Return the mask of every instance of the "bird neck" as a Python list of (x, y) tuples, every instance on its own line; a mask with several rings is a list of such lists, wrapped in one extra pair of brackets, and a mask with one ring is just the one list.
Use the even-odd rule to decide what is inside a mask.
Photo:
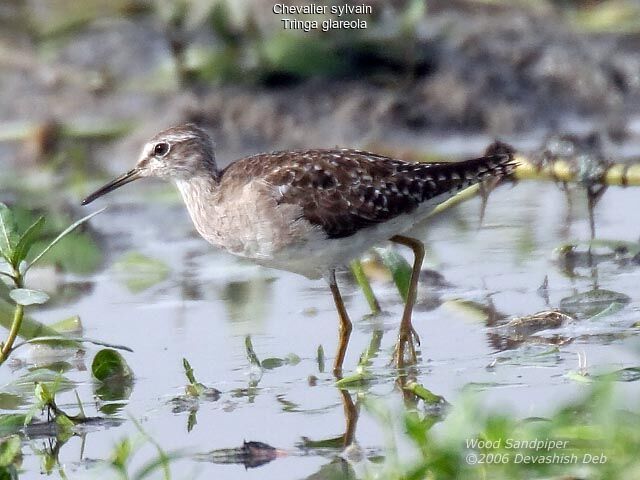
[(176, 185), (181, 194), (195, 227), (202, 236), (206, 237), (205, 231), (210, 223), (209, 217), (213, 215), (215, 216), (216, 208), (219, 203), (220, 194), (219, 189), (219, 184), (216, 178), (212, 176), (195, 176), (186, 180), (176, 180)]

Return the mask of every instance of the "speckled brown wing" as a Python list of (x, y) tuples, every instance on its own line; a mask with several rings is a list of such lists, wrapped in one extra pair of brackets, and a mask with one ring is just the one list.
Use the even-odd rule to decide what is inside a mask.
[[(475, 159), (453, 163), (410, 163), (362, 151), (345, 149), (341, 150), (315, 150), (280, 152), (258, 155), (242, 160), (242, 171), (246, 178), (259, 178), (273, 190), (277, 203), (300, 205), (303, 217), (314, 225), (320, 225), (329, 238), (347, 237), (364, 228), (413, 211), (423, 202), (438, 197), (451, 196), (461, 189), (492, 176), (501, 176), (510, 173), (515, 165), (513, 161), (512, 150), (498, 151), (494, 154)], [(233, 170), (240, 170), (238, 165)]]

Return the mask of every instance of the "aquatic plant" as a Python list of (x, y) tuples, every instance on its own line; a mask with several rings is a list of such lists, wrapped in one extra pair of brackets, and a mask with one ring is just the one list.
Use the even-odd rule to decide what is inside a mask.
[(9, 295), (15, 305), (13, 319), (7, 339), (1, 344), (0, 353), (0, 364), (5, 362), (14, 348), (14, 343), (21, 330), (24, 316), (24, 310), (27, 306), (46, 303), (50, 297), (42, 291), (26, 288), (25, 277), (28, 271), (35, 265), (57, 244), (66, 236), (88, 220), (101, 212), (100, 210), (84, 217), (71, 225), (50, 242), (37, 254), (31, 260), (27, 261), (32, 248), (39, 240), (46, 219), (41, 216), (33, 224), (23, 231), (19, 231), (12, 211), (5, 205), (0, 202), (0, 256), (3, 260), (0, 264), (0, 275), (10, 288)]
[(483, 478), (501, 479), (524, 478), (637, 478), (640, 473), (640, 463), (636, 454), (640, 441), (640, 417), (637, 411), (621, 408), (614, 381), (601, 378), (590, 383), (590, 387), (581, 398), (556, 405), (549, 417), (522, 418), (508, 411), (482, 405), (480, 397), (467, 391), (449, 411), (442, 424), (435, 428), (429, 408), (408, 410), (397, 417), (380, 401), (366, 400), (367, 411), (375, 416), (386, 431), (396, 431), (398, 418), (405, 438), (420, 453), (411, 461), (400, 460), (400, 450), (394, 439), (388, 443), (384, 462), (367, 462), (365, 478), (404, 479), (460, 479)]

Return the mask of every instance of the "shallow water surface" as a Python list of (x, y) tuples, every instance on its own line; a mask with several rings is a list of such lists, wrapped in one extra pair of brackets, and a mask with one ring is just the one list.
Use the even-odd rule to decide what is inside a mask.
[[(91, 222), (101, 236), (106, 254), (104, 269), (90, 278), (65, 277), (66, 283), (89, 280), (93, 287), (74, 304), (41, 311), (35, 316), (46, 323), (76, 313), (82, 318), (85, 336), (131, 347), (134, 353), (124, 353), (136, 377), (130, 396), (117, 408), (116, 417), (126, 419), (121, 425), (91, 427), (84, 438), (74, 436), (59, 450), (59, 461), (71, 478), (95, 478), (105, 472), (93, 460), (109, 458), (116, 442), (127, 436), (140, 437), (132, 418), (166, 451), (179, 451), (186, 455), (170, 464), (175, 478), (279, 478), (353, 478), (352, 459), (335, 441), (332, 447), (320, 447), (312, 442), (337, 438), (354, 425), (357, 444), (367, 456), (384, 455), (386, 442), (383, 426), (362, 407), (357, 421), (349, 414), (350, 399), (358, 405), (360, 397), (378, 398), (400, 411), (403, 398), (396, 384), (396, 370), (389, 365), (402, 305), (393, 283), (383, 279), (372, 282), (384, 313), (371, 317), (364, 296), (346, 273), (338, 277), (354, 327), (345, 363), (346, 372), (356, 369), (359, 357), (375, 336), (382, 334), (380, 350), (372, 360), (373, 381), (359, 393), (339, 390), (330, 371), (337, 338), (337, 320), (330, 294), (323, 282), (310, 281), (290, 273), (259, 268), (216, 250), (195, 235), (183, 206), (141, 182), (138, 188), (102, 199), (110, 208)], [(584, 195), (574, 191), (570, 213), (564, 192), (548, 182), (500, 186), (492, 195), (481, 227), (479, 223), (480, 202), (477, 198), (440, 216), (415, 234), (427, 244), (428, 253), (424, 268), (443, 276), (435, 285), (422, 284), (413, 322), (421, 337), (420, 363), (412, 374), (417, 381), (454, 404), (465, 389), (481, 390), (483, 402), (527, 416), (548, 414), (562, 399), (575, 397), (585, 388), (565, 375), (579, 369), (579, 355), (585, 357), (589, 371), (607, 371), (637, 365), (638, 337), (636, 327), (639, 304), (636, 293), (640, 272), (636, 263), (608, 260), (574, 268), (572, 275), (551, 257), (554, 248), (570, 240), (590, 238)], [(562, 299), (597, 286), (630, 296), (632, 301), (616, 313), (591, 320), (581, 320), (528, 336), (507, 335), (487, 318), (507, 319), (557, 307)], [(611, 188), (596, 208), (597, 237), (637, 241), (636, 190)], [(115, 264), (131, 251), (161, 260), (168, 266), (167, 278), (145, 289), (137, 289)], [(185, 387), (182, 357), (188, 358), (199, 381), (222, 392), (217, 400), (201, 401), (197, 409), (182, 411), (172, 401)], [(100, 404), (80, 358), (78, 367), (65, 374), (78, 383), (77, 391), (92, 415)], [(265, 464), (242, 456), (244, 442), (262, 442), (276, 448)], [(278, 358), (273, 368), (260, 370), (248, 360), (244, 342), (248, 334), (258, 359)], [(158, 454), (151, 444), (143, 441), (132, 465), (141, 465)], [(24, 469), (37, 473), (41, 458), (25, 449)], [(76, 409), (72, 391), (58, 395), (62, 408)], [(24, 349), (19, 356), (28, 362), (37, 361), (37, 351)], [(22, 372), (1, 369), (2, 382), (9, 382)], [(317, 352), (321, 344), (327, 357), (321, 372)], [(401, 454), (409, 459), (416, 453), (401, 443)], [(539, 289), (546, 276), (548, 303)], [(239, 449), (233, 455), (210, 452), (220, 449)], [(97, 347), (89, 347), (85, 363), (89, 362)], [(620, 388), (638, 391), (634, 381)], [(34, 440), (35, 446), (46, 446), (48, 440)], [(188, 432), (188, 422), (197, 421)]]

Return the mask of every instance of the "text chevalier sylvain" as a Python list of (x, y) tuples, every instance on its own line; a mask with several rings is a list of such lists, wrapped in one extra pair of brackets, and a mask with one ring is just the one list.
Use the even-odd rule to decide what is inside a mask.
[(273, 7), (273, 13), (279, 15), (333, 15), (339, 19), (309, 20), (304, 20), (292, 18), (281, 18), (284, 30), (301, 30), (305, 32), (309, 32), (313, 30), (318, 30), (327, 31), (337, 29), (367, 29), (367, 21), (359, 18), (353, 19), (340, 19), (346, 15), (367, 15), (372, 14), (372, 7), (369, 5), (352, 5), (348, 4), (338, 5), (321, 5), (313, 3), (304, 5), (289, 5), (277, 3)]

